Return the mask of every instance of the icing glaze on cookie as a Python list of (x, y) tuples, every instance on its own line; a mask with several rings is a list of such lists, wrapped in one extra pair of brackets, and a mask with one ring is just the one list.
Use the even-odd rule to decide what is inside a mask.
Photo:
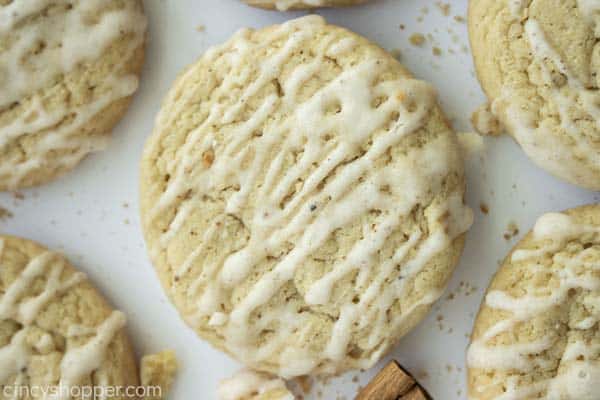
[[(51, 302), (85, 280), (85, 275), (81, 273), (74, 273), (62, 281), (63, 266), (55, 261), (59, 255), (51, 252), (44, 252), (29, 261), (26, 267), (12, 282), (0, 296), (0, 321), (12, 320), (20, 324), (18, 331), (12, 336), (9, 343), (0, 348), (0, 386), (18, 383), (26, 376), (27, 368), (37, 352), (53, 349), (52, 338), (47, 334), (42, 335), (37, 343), (32, 345), (29, 336), (33, 334), (38, 316)], [(115, 310), (102, 324), (96, 327), (84, 327), (73, 326), (69, 328), (70, 337), (66, 337), (66, 348), (60, 364), (60, 374), (59, 385), (64, 389), (54, 397), (48, 397), (57, 400), (70, 400), (69, 388), (85, 382), (103, 363), (109, 346), (117, 334), (125, 325), (125, 314)], [(45, 279), (43, 290), (34, 296), (30, 295), (33, 285), (41, 279)], [(69, 339), (79, 336), (92, 336), (85, 344), (74, 346)], [(0, 260), (3, 260), (4, 240), (0, 238)]]
[[(528, 281), (544, 280), (549, 282), (542, 287), (534, 284), (528, 286), (527, 292), (518, 297), (514, 297), (504, 291), (492, 290), (486, 295), (485, 306), (507, 315), (494, 324), (470, 345), (468, 352), (468, 368), (489, 371), (501, 371), (509, 375), (503, 381), (504, 393), (493, 398), (500, 400), (523, 400), (533, 398), (575, 400), (592, 400), (597, 398), (600, 381), (600, 345), (585, 340), (590, 335), (574, 336), (572, 332), (597, 332), (600, 319), (600, 269), (593, 257), (597, 255), (597, 251), (585, 245), (583, 250), (571, 255), (562, 252), (572, 239), (594, 244), (600, 243), (600, 227), (577, 223), (567, 214), (553, 213), (543, 216), (538, 220), (533, 231), (533, 242), (531, 248), (515, 250), (511, 257), (511, 264), (524, 264), (532, 275), (527, 277)], [(575, 289), (590, 292), (583, 302), (589, 313), (578, 320), (568, 320), (570, 330), (568, 340), (558, 364), (558, 371), (554, 377), (523, 383), (528, 375), (550, 367), (543, 360), (542, 355), (557, 347), (557, 332), (551, 331), (536, 340), (523, 342), (517, 340), (517, 329), (522, 325), (565, 305)], [(500, 383), (492, 378), (488, 384), (491, 388)], [(476, 389), (480, 393), (486, 392), (486, 385)], [(503, 343), (508, 336), (513, 343)], [(553, 260), (550, 265), (543, 260)]]
[[(107, 143), (107, 135), (74, 135), (109, 105), (134, 93), (138, 86), (138, 76), (120, 72), (143, 44), (146, 28), (146, 19), (137, 1), (128, 0), (117, 6), (106, 0), (65, 1), (61, 0), (20, 0), (0, 7), (0, 107), (0, 111), (8, 113), (15, 104), (22, 108), (17, 116), (0, 125), (0, 153), (16, 143), (41, 135), (37, 140), (29, 139), (26, 159), (16, 154), (10, 159), (7, 155), (0, 166), (0, 178), (6, 188), (16, 188), (33, 171), (44, 167), (49, 155), (55, 152), (66, 153), (57, 160), (63, 170), (70, 169), (89, 153), (103, 149)], [(71, 72), (85, 64), (93, 63), (102, 57), (109, 47), (120, 39), (127, 42), (121, 57), (101, 85), (95, 88), (90, 100), (75, 99), (69, 105), (54, 101), (50, 95), (42, 92), (58, 84)], [(72, 97), (81, 96), (75, 92)]]
[[(509, 80), (502, 85), (502, 94), (492, 102), (492, 111), (509, 129), (531, 159), (543, 168), (564, 179), (592, 188), (598, 187), (600, 168), (600, 155), (593, 144), (598, 138), (578, 125), (581, 119), (592, 119), (596, 130), (600, 130), (600, 94), (596, 88), (592, 88), (591, 75), (589, 81), (583, 81), (572, 72), (563, 56), (558, 53), (542, 28), (539, 21), (526, 13), (530, 1), (520, 0), (506, 0), (516, 24), (521, 24), (530, 49), (534, 67), (541, 69), (543, 82), (541, 84), (549, 89), (549, 101), (556, 110), (561, 130), (568, 136), (569, 146), (573, 146), (573, 151), (565, 151), (565, 141), (551, 131), (547, 123), (541, 123), (537, 110), (513, 103), (513, 99), (519, 96), (517, 87), (511, 86), (513, 81)], [(600, 0), (578, 0), (577, 4), (580, 14), (594, 30), (596, 41), (600, 38), (599, 23)]]
[[(256, 76), (241, 92), (236, 103), (226, 106), (214, 105), (203, 122), (191, 132), (168, 164), (169, 180), (163, 193), (147, 218), (146, 224), (177, 206), (173, 218), (158, 240), (149, 246), (155, 261), (166, 251), (195, 209), (195, 200), (230, 187), (238, 188), (224, 203), (224, 215), (241, 215), (249, 195), (258, 195), (257, 206), (246, 219), (250, 236), (243, 247), (212, 264), (206, 265), (187, 290), (187, 296), (196, 300), (196, 312), (184, 315), (190, 325), (198, 327), (201, 320), (221, 329), (228, 350), (253, 364), (258, 364), (280, 351), (281, 376), (296, 376), (340, 362), (348, 353), (352, 327), (371, 327), (371, 334), (366, 345), (374, 354), (361, 362), (363, 366), (374, 364), (387, 348), (384, 344), (389, 322), (396, 330), (416, 308), (428, 306), (439, 298), (442, 288), (428, 291), (401, 313), (390, 315), (385, 313), (408, 289), (412, 281), (432, 258), (444, 250), (471, 226), (473, 215), (463, 202), (462, 187), (448, 194), (447, 200), (426, 212), (427, 228), (415, 227), (392, 257), (381, 265), (374, 265), (373, 258), (429, 191), (436, 191), (455, 154), (447, 150), (457, 145), (450, 135), (441, 134), (422, 147), (412, 149), (393, 166), (373, 167), (391, 149), (423, 127), (436, 103), (435, 93), (427, 83), (408, 78), (376, 82), (385, 68), (378, 59), (368, 59), (349, 66), (305, 102), (297, 99), (305, 81), (317, 73), (330, 55), (351, 52), (355, 45), (351, 39), (334, 40), (334, 34), (324, 37), (313, 61), (300, 65), (283, 79), (280, 71), (291, 55), (323, 28), (325, 21), (318, 16), (310, 16), (275, 27), (261, 46), (283, 40), (275, 53), (262, 61)], [(376, 224), (364, 227), (363, 237), (356, 241), (347, 256), (310, 287), (303, 298), (307, 305), (316, 307), (329, 303), (332, 289), (348, 276), (357, 272), (356, 286), (366, 288), (360, 300), (339, 305), (341, 312), (335, 323), (324, 352), (317, 359), (308, 351), (283, 345), (290, 333), (307, 330), (302, 314), (291, 304), (276, 304), (268, 311), (264, 309), (293, 278), (304, 262), (313, 256), (333, 233), (375, 209), (382, 212)], [(222, 230), (224, 216), (216, 218), (202, 234), (203, 240), (173, 270), (176, 281), (184, 280), (193, 266), (197, 267)], [(247, 39), (252, 32), (244, 29), (229, 44), (209, 50), (204, 57), (209, 62), (225, 53), (233, 67), (243, 62), (257, 49)], [(258, 278), (244, 298), (227, 312), (222, 306), (236, 287), (252, 278), (257, 265), (275, 254), (283, 254), (270, 271)], [(240, 113), (246, 102), (274, 80), (278, 80), (283, 96), (267, 95), (252, 115), (240, 123)], [(231, 140), (221, 143), (210, 127), (214, 124), (233, 124), (235, 132)], [(285, 321), (264, 346), (254, 347), (264, 328), (278, 320)], [(230, 73), (212, 95), (215, 99), (238, 85), (238, 77)], [(167, 131), (177, 110), (159, 114), (156, 131)], [(265, 125), (276, 106), (290, 111), (285, 118), (272, 125)], [(292, 149), (302, 149), (302, 155), (290, 168), (282, 169), (286, 156)], [(200, 171), (196, 168), (206, 154), (212, 154), (210, 167)], [(343, 133), (343, 139), (336, 143), (325, 140), (331, 131)], [(180, 85), (199, 72), (192, 66), (180, 79)], [(289, 193), (308, 171), (308, 176), (290, 198)], [(180, 99), (186, 93), (176, 90), (170, 94)], [(261, 320), (250, 323), (259, 308)]]

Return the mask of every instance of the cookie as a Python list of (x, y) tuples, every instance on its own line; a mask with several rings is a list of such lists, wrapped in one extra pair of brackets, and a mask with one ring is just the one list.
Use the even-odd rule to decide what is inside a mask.
[(355, 5), (364, 3), (369, 0), (243, 0), (249, 5), (262, 8), (275, 9), (281, 11), (316, 8), (323, 7), (335, 7)]
[(513, 250), (506, 259), (492, 282), (475, 323), (471, 344), (468, 353), (469, 399), (487, 400), (494, 399), (558, 399), (587, 400), (598, 399), (600, 384), (600, 228), (600, 205), (591, 205), (559, 213), (546, 214), (538, 220), (533, 230)]
[(472, 212), (462, 203), (465, 186), (462, 161), (456, 139), (439, 108), (431, 85), (415, 79), (390, 55), (358, 35), (327, 23), (319, 16), (310, 16), (260, 30), (242, 30), (224, 45), (213, 48), (181, 75), (163, 103), (154, 131), (145, 148), (141, 170), (141, 211), (146, 242), (162, 284), (187, 323), (202, 337), (252, 368), (289, 378), (312, 373), (332, 374), (355, 368), (369, 368), (424, 316), (441, 294), (463, 248), (463, 235), (472, 223)]
[(138, 85), (138, 76), (143, 62), (146, 21), (140, 0), (117, 0), (77, 1), (55, 0), (25, 1), (9, 0), (0, 2), (0, 190), (11, 190), (41, 184), (57, 177), (72, 169), (88, 154), (106, 148), (112, 127), (122, 118)]
[(222, 380), (219, 384), (217, 394), (219, 400), (295, 400), (294, 396), (287, 388), (284, 381), (280, 379), (269, 375), (248, 370), (244, 370), (237, 373), (229, 379)]
[[(3, 390), (1, 398), (28, 398), (23, 391), (29, 389), (33, 399), (36, 390), (48, 390), (51, 398), (67, 399), (69, 394), (83, 393), (93, 389), (98, 396), (102, 389), (119, 386), (135, 386), (138, 382), (134, 354), (124, 330), (125, 318), (123, 313), (113, 310), (82, 273), (77, 272), (63, 257), (27, 240), (6, 236), (0, 236), (0, 366), (0, 386)], [(114, 399), (126, 399), (121, 394)]]
[(469, 8), (469, 24), (470, 36), (478, 77), (492, 104), (493, 113), (535, 163), (561, 179), (594, 190), (600, 190), (600, 54), (600, 6), (597, 1), (581, 0), (471, 0)]

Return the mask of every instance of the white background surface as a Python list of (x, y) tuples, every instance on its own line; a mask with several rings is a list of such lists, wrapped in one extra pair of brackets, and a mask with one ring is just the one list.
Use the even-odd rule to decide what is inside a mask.
[[(181, 69), (196, 59), (211, 45), (225, 41), (238, 29), (246, 26), (259, 27), (283, 21), (304, 13), (281, 13), (252, 9), (235, 0), (146, 0), (150, 26), (147, 58), (140, 89), (129, 112), (115, 130), (114, 139), (107, 150), (90, 157), (75, 171), (53, 184), (20, 192), (24, 197), (0, 193), (0, 205), (15, 214), (12, 218), (0, 222), (0, 231), (33, 239), (66, 253), (73, 263), (86, 273), (116, 307), (129, 315), (129, 331), (139, 355), (172, 347), (178, 354), (182, 367), (170, 398), (179, 400), (214, 399), (217, 382), (240, 368), (235, 362), (198, 339), (184, 324), (164, 296), (145, 252), (138, 216), (138, 163), (144, 142), (150, 133), (162, 98)], [(598, 201), (599, 195), (560, 182), (534, 166), (508, 137), (486, 139), (485, 151), (467, 160), (468, 180), (468, 201), (475, 211), (476, 223), (469, 234), (466, 251), (446, 294), (428, 318), (399, 345), (391, 355), (413, 372), (436, 399), (465, 399), (464, 355), (473, 319), (485, 289), (499, 262), (518, 238), (507, 241), (502, 237), (510, 221), (517, 222), (522, 236), (541, 213)], [(385, 48), (401, 50), (403, 63), (419, 77), (434, 83), (438, 89), (442, 105), (457, 131), (471, 131), (469, 120), (472, 111), (484, 101), (473, 71), (465, 24), (455, 21), (452, 16), (466, 16), (467, 0), (452, 0), (451, 16), (443, 16), (434, 0), (375, 0), (365, 6), (320, 12), (331, 22), (347, 27), (366, 36)], [(372, 371), (351, 373), (336, 379), (316, 382), (306, 399), (352, 399), (359, 384), (365, 384), (382, 365)], [(423, 48), (411, 46), (407, 37), (416, 32), (432, 35)], [(489, 206), (489, 215), (483, 215), (479, 208), (482, 202)], [(432, 45), (442, 49), (442, 56), (432, 55)], [(196, 29), (199, 25), (206, 27), (202, 33)]]

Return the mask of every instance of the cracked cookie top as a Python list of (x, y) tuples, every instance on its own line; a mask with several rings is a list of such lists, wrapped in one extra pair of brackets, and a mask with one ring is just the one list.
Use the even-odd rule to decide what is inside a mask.
[(496, 399), (530, 399), (597, 400), (600, 380), (600, 206), (593, 205), (557, 213), (546, 214), (538, 220), (533, 230), (513, 249), (491, 283), (476, 321), (468, 356), (469, 380), (469, 399), (487, 400)]
[(251, 367), (286, 377), (315, 373), (336, 373), (351, 368), (367, 368), (373, 364), (404, 334), (418, 322), (441, 293), (463, 247), (463, 235), (472, 223), (472, 212), (462, 203), (465, 187), (462, 162), (456, 140), (437, 105), (435, 92), (429, 84), (413, 78), (394, 58), (360, 36), (328, 24), (316, 15), (259, 30), (242, 30), (224, 45), (213, 48), (180, 76), (163, 105), (143, 156), (141, 176), (141, 209), (146, 243), (163, 285), (187, 322), (204, 338)]
[(600, 0), (471, 0), (469, 15), (470, 36), (478, 77), (492, 104), (492, 111), (535, 163), (560, 178), (589, 189), (600, 190), (600, 75)]
[[(52, 399), (71, 399), (73, 393), (82, 393), (83, 388), (127, 386), (134, 386), (138, 382), (133, 351), (124, 332), (125, 318), (123, 313), (113, 310), (88, 282), (84, 274), (78, 272), (60, 255), (27, 240), (6, 236), (0, 236), (0, 386), (3, 390), (0, 398), (42, 398), (42, 390)], [(24, 391), (24, 387), (30, 388), (28, 393)]]

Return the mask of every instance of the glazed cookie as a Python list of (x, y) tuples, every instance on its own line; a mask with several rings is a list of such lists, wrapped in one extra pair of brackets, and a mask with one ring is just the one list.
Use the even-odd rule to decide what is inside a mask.
[(369, 0), (242, 0), (250, 5), (262, 8), (272, 9), (276, 9), (281, 11), (303, 9), (307, 9), (323, 7), (334, 7), (356, 5), (364, 3)]
[(252, 368), (286, 377), (315, 373), (337, 373), (348, 369), (370, 367), (422, 318), (441, 293), (462, 251), (464, 233), (472, 223), (472, 213), (463, 203), (465, 184), (457, 141), (437, 105), (435, 91), (427, 84), (414, 78), (390, 55), (357, 34), (328, 24), (319, 16), (310, 16), (260, 30), (242, 30), (223, 46), (212, 48), (179, 78), (165, 101), (143, 156), (141, 178), (141, 209), (146, 241), (162, 284), (188, 324), (204, 338)]
[(111, 129), (123, 115), (138, 84), (138, 76), (143, 61), (146, 21), (140, 0), (38, 0), (32, 1), (0, 0), (0, 190), (9, 190), (41, 184), (57, 177), (71, 169), (89, 153), (106, 147)]
[(219, 384), (218, 389), (218, 400), (294, 400), (294, 396), (287, 388), (284, 381), (280, 379), (269, 375), (248, 370), (244, 370), (237, 373), (229, 379), (222, 380)]
[[(39, 393), (34, 397), (34, 390), (48, 390), (51, 399), (71, 399), (69, 395), (90, 390), (98, 391), (109, 386), (135, 386), (138, 382), (133, 352), (124, 330), (125, 318), (123, 313), (113, 310), (81, 273), (77, 272), (63, 257), (27, 240), (4, 236), (0, 236), (0, 386), (3, 390), (0, 399), (19, 398), (43, 398)], [(24, 386), (30, 388), (31, 397), (10, 392), (12, 390), (24, 390)]]
[(492, 104), (492, 111), (533, 161), (556, 176), (589, 189), (600, 190), (600, 52), (600, 2), (596, 0), (470, 0), (469, 23), (471, 41), (478, 77)]
[(494, 399), (524, 399), (595, 400), (599, 398), (600, 376), (600, 205), (593, 205), (558, 213), (545, 214), (538, 220), (532, 233), (528, 234), (509, 255), (492, 282), (476, 321), (468, 356), (469, 380), (469, 399), (487, 400)]

